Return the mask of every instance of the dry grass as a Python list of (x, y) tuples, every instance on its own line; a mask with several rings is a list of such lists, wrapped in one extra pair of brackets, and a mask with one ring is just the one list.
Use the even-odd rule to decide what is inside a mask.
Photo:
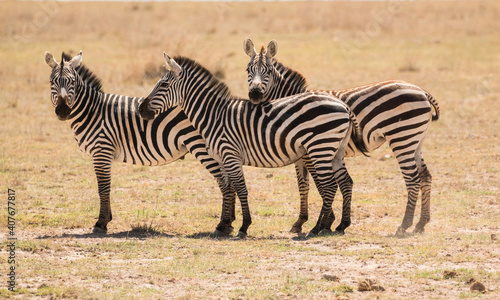
[[(377, 296), (390, 299), (442, 299), (479, 297), (487, 299), (500, 298), (500, 246), (490, 235), (499, 233), (500, 111), (498, 79), (500, 75), (500, 3), (496, 2), (426, 2), (330, 3), (62, 3), (0, 2), (0, 87), (0, 181), (3, 189), (16, 189), (18, 197), (18, 292), (13, 294), (0, 287), (0, 295), (17, 297), (144, 298), (336, 298), (369, 299)], [(277, 169), (245, 169), (254, 222), (248, 231), (251, 237), (245, 241), (214, 240), (207, 237), (217, 224), (220, 212), (220, 196), (214, 181), (193, 157), (158, 168), (114, 164), (112, 196), (113, 221), (109, 225), (110, 235), (102, 237), (89, 234), (98, 212), (97, 188), (90, 160), (78, 151), (69, 127), (56, 119), (49, 98), (48, 70), (43, 61), (43, 51), (84, 51), (84, 61), (102, 80), (106, 92), (130, 95), (146, 95), (153, 86), (163, 50), (173, 55), (188, 55), (221, 75), (236, 95), (246, 95), (246, 57), (242, 50), (243, 39), (249, 35), (258, 45), (276, 38), (279, 44), (278, 59), (305, 74), (312, 88), (338, 89), (391, 78), (403, 79), (425, 88), (439, 101), (443, 117), (432, 126), (424, 147), (424, 155), (433, 175), (432, 216), (425, 234), (401, 240), (390, 237), (401, 222), (406, 200), (404, 184), (394, 158), (386, 159), (391, 150), (383, 146), (369, 158), (355, 157), (346, 161), (355, 183), (352, 225), (343, 237), (325, 237), (304, 241), (286, 233), (298, 213), (298, 195), (292, 167)], [(386, 292), (359, 292), (356, 287), (363, 279), (375, 279)], [(319, 211), (320, 201), (317, 191), (311, 191), (310, 220), (305, 227), (310, 230)], [(468, 281), (472, 277), (486, 285), (486, 294), (470, 293)], [(340, 277), (340, 283), (321, 279), (326, 272)], [(442, 275), (446, 269), (458, 274), (446, 280)], [(2, 273), (8, 269), (6, 258), (0, 261)], [(340, 201), (336, 201), (335, 211), (340, 213)], [(0, 213), (6, 219), (6, 207)], [(239, 213), (235, 226), (242, 221)]]

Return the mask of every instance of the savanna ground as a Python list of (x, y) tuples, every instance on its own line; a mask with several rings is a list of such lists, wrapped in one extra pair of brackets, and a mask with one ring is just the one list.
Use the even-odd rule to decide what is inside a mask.
[[(3, 193), (0, 297), (27, 298), (249, 298), (436, 299), (467, 298), (498, 299), (500, 295), (500, 246), (494, 235), (500, 234), (499, 172), (500, 168), (500, 108), (498, 79), (500, 75), (500, 2), (426, 2), (240, 3), (118, 3), (0, 2), (0, 180)], [(243, 39), (248, 36), (258, 45), (277, 39), (279, 60), (305, 74), (312, 89), (339, 89), (386, 79), (403, 79), (423, 87), (437, 99), (443, 112), (440, 121), (433, 123), (424, 146), (424, 156), (433, 176), (431, 219), (424, 234), (400, 239), (392, 237), (401, 221), (406, 203), (405, 187), (394, 157), (386, 144), (368, 158), (360, 157), (346, 159), (354, 184), (352, 223), (345, 236), (304, 239), (287, 232), (298, 215), (298, 196), (293, 167), (277, 169), (245, 168), (253, 221), (247, 240), (217, 240), (210, 237), (220, 216), (220, 194), (212, 177), (190, 154), (184, 160), (156, 168), (115, 164), (113, 168), (112, 199), (113, 218), (107, 235), (90, 234), (98, 214), (97, 186), (90, 159), (78, 151), (69, 126), (56, 118), (49, 97), (49, 69), (43, 62), (43, 52), (49, 50), (59, 59), (61, 51), (83, 51), (83, 62), (102, 79), (105, 91), (120, 94), (145, 96), (162, 73), (162, 51), (194, 58), (222, 77), (236, 95), (246, 96), (246, 57), (242, 50)], [(16, 190), (16, 292), (7, 291), (7, 188)], [(313, 227), (322, 202), (315, 188), (310, 195), (310, 221), (304, 226), (306, 231)], [(358, 284), (364, 279), (376, 280), (386, 291), (358, 292)], [(472, 278), (485, 284), (486, 293), (470, 292), (468, 281)], [(341, 202), (338, 196), (333, 210), (339, 215)], [(327, 274), (338, 277), (337, 281), (322, 278)], [(456, 271), (455, 277), (445, 276), (445, 271)], [(242, 224), (239, 209), (235, 226)]]

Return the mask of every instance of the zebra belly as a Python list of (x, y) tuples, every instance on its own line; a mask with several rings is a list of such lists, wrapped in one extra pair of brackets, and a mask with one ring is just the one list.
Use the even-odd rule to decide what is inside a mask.
[[(153, 156), (149, 156), (143, 155), (134, 158), (130, 155), (127, 156), (123, 150), (117, 151), (114, 160), (120, 162), (133, 165), (159, 166), (168, 164), (173, 162), (179, 159), (184, 157), (188, 152), (184, 145), (181, 149), (168, 153), (164, 153), (161, 155), (157, 154)], [(135, 149), (138, 153), (142, 151), (139, 149)]]
[(305, 149), (301, 145), (295, 153), (289, 153), (287, 157), (280, 156), (268, 157), (270, 156), (256, 158), (255, 156), (247, 155), (246, 159), (243, 161), (243, 165), (255, 167), (270, 168), (276, 168), (286, 166), (294, 163), (303, 157), (306, 153)]

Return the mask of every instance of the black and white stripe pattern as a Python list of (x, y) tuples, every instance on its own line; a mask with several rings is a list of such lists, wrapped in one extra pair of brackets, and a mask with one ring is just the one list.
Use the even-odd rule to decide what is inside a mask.
[[(235, 193), (229, 185), (223, 181), (220, 165), (207, 153), (205, 141), (192, 126), (183, 111), (178, 107), (171, 108), (162, 113), (153, 121), (146, 121), (139, 116), (138, 109), (139, 101), (143, 98), (109, 94), (102, 92), (100, 80), (87, 68), (80, 64), (82, 53), (73, 58), (63, 53), (61, 63), (57, 63), (50, 53), (45, 52), (45, 61), (53, 69), (50, 76), (51, 88), (51, 97), (56, 113), (60, 120), (66, 120), (74, 132), (76, 140), (80, 149), (92, 158), (97, 179), (100, 202), (100, 209), (99, 218), (94, 227), (94, 232), (106, 232), (108, 223), (112, 218), (110, 202), (111, 162), (116, 161), (138, 165), (155, 166), (167, 164), (185, 156), (189, 152), (193, 154), (217, 180), (224, 197), (223, 201), (234, 202), (235, 198)], [(230, 217), (234, 219), (234, 209)]]
[[(364, 145), (367, 151), (372, 151), (380, 147), (383, 143), (388, 142), (397, 159), (408, 190), (408, 200), (405, 214), (401, 225), (396, 232), (396, 236), (404, 236), (406, 230), (412, 225), (414, 213), (419, 191), (422, 191), (422, 205), (420, 221), (416, 225), (414, 232), (420, 233), (424, 231), (424, 226), (430, 221), (430, 195), (432, 178), (422, 157), (421, 149), (431, 122), (439, 118), (440, 110), (436, 100), (429, 93), (414, 85), (402, 81), (392, 80), (357, 87), (349, 89), (325, 91), (337, 97), (347, 104), (358, 119)], [(256, 103), (265, 103), (277, 98), (289, 96), (307, 91), (306, 79), (297, 72), (283, 65), (274, 58), (277, 52), (277, 45), (275, 41), (271, 41), (265, 51), (263, 46), (258, 54), (249, 38), (244, 41), (244, 51), (251, 58), (247, 68), (250, 100)], [(302, 171), (298, 169), (297, 173), (301, 198), (301, 211), (299, 221), (305, 215), (307, 220), (307, 192), (309, 188), (306, 169)], [(352, 156), (362, 154), (360, 150), (351, 140), (346, 151), (346, 156)]]
[[(238, 233), (238, 237), (245, 237), (251, 221), (250, 211), (247, 200), (247, 191), (242, 169), (242, 165), (273, 168), (291, 164), (304, 157), (308, 166), (316, 169), (317, 183), (320, 187), (323, 200), (323, 206), (318, 222), (309, 235), (314, 236), (327, 225), (328, 220), (333, 217), (329, 215), (334, 194), (338, 183), (345, 201), (350, 201), (352, 189), (352, 181), (343, 162), (344, 152), (352, 129), (350, 113), (344, 104), (327, 93), (311, 92), (275, 100), (263, 105), (256, 106), (247, 101), (231, 96), (229, 89), (201, 65), (185, 57), (179, 57), (174, 60), (165, 55), (166, 64), (169, 70), (159, 81), (152, 92), (140, 105), (141, 117), (152, 119), (165, 110), (178, 105), (182, 108), (193, 125), (207, 141), (210, 153), (222, 164), (229, 182), (234, 186), (241, 203), (243, 214), (243, 224)], [(223, 212), (224, 226), (231, 226), (231, 220), (226, 212), (230, 210), (226, 207)], [(218, 230), (225, 231), (222, 225)]]

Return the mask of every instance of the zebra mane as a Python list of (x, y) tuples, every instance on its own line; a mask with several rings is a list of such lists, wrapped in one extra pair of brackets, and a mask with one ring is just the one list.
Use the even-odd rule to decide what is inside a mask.
[(308, 86), (306, 79), (303, 75), (296, 71), (290, 68), (285, 66), (281, 63), (275, 59), (273, 59), (273, 64), (276, 69), (281, 75), (287, 83), (295, 87), (297, 87), (305, 92), (307, 89), (307, 84)]
[(199, 63), (189, 58), (182, 56), (177, 56), (173, 58), (184, 70), (188, 70), (191, 72), (196, 73), (196, 75), (200, 75), (205, 76), (209, 78), (207, 85), (208, 86), (225, 98), (232, 99), (234, 98), (230, 90), (226, 84), (217, 78), (207, 69)]
[[(86, 83), (95, 90), (99, 92), (103, 92), (101, 79), (98, 78), (89, 68), (82, 64), (75, 69), (79, 75), (85, 83)], [(69, 61), (73, 58), (68, 54), (64, 52), (62, 54), (62, 59), (61, 64), (64, 61)]]

